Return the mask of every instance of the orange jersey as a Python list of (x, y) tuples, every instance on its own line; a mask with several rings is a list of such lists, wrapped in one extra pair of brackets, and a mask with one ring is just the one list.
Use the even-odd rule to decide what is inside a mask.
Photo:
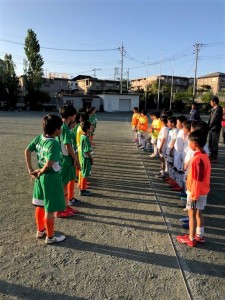
[(148, 128), (148, 120), (147, 116), (143, 116), (145, 115), (141, 116), (140, 115), (138, 126), (138, 128), (140, 131), (147, 132)]
[(196, 151), (194, 155), (193, 159), (192, 159), (187, 179), (187, 189), (191, 194), (191, 199), (196, 200), (198, 199), (200, 195), (206, 195), (209, 193), (210, 189), (210, 185), (211, 165), (208, 156), (206, 153), (201, 153), (200, 151)]
[(132, 120), (131, 125), (135, 127), (137, 127), (140, 116), (140, 114), (138, 113), (134, 113), (132, 117)]

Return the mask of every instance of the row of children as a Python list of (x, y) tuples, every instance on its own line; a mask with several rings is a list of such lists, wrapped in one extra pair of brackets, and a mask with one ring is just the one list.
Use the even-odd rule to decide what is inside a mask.
[[(182, 200), (186, 200), (186, 210), (188, 210), (189, 219), (188, 217), (190, 234), (183, 236), (178, 236), (177, 241), (192, 247), (196, 246), (197, 242), (203, 244), (205, 241), (203, 216), (202, 212), (206, 205), (207, 195), (210, 189), (210, 181), (211, 167), (208, 155), (209, 153), (207, 145), (208, 125), (202, 121), (196, 121), (192, 122), (187, 120), (185, 116), (176, 117), (163, 115), (159, 118), (159, 113), (155, 112), (149, 116), (153, 120), (149, 130), (149, 136), (146, 140), (142, 130), (144, 129), (138, 123), (135, 127), (135, 119), (141, 120), (141, 124), (145, 118), (147, 124), (147, 116), (143, 110), (139, 115), (136, 107), (134, 108), (132, 122), (132, 127), (134, 131), (134, 135), (138, 140), (140, 148), (146, 150), (148, 141), (150, 139), (154, 150), (152, 157), (159, 156), (160, 162), (160, 169), (159, 173), (155, 174), (155, 177), (162, 178), (171, 187), (173, 191), (182, 191)], [(147, 127), (144, 131), (147, 132)]]
[[(32, 203), (36, 206), (35, 213), (35, 218), (37, 226), (37, 232), (36, 237), (39, 238), (46, 236), (45, 243), (50, 244), (63, 241), (66, 235), (55, 236), (54, 231), (54, 217), (56, 216), (60, 218), (72, 216), (80, 211), (71, 207), (72, 206), (80, 205), (81, 201), (74, 198), (74, 193), (76, 174), (79, 174), (79, 181), (80, 195), (87, 196), (93, 194), (85, 188), (87, 188), (87, 178), (91, 173), (91, 165), (93, 164), (92, 149), (92, 145), (94, 130), (96, 123), (95, 108), (91, 108), (86, 112), (77, 112), (73, 106), (63, 106), (60, 110), (61, 118), (57, 115), (48, 115), (44, 117), (42, 121), (43, 133), (32, 140), (25, 151), (25, 158), (29, 174), (34, 181), (34, 186)], [(32, 152), (36, 152), (38, 164), (38, 169), (32, 168)]]

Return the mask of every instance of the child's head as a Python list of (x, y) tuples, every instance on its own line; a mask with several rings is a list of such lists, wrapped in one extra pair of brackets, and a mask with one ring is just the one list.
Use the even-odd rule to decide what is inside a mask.
[(182, 129), (183, 127), (183, 122), (187, 120), (188, 119), (184, 116), (182, 115), (178, 117), (177, 118), (177, 124), (176, 125), (177, 129)]
[(217, 106), (219, 103), (219, 98), (216, 96), (212, 96), (210, 100), (210, 105), (213, 107)]
[(75, 121), (73, 122), (72, 120), (68, 125), (69, 129), (73, 129), (75, 126)]
[(189, 134), (191, 130), (191, 123), (193, 123), (189, 120), (187, 120), (183, 122), (183, 130), (185, 134)]
[(89, 114), (85, 112), (84, 112), (80, 114), (80, 122), (88, 121), (89, 117)]
[(142, 115), (146, 116), (147, 115), (147, 111), (146, 110), (142, 110), (141, 112), (141, 116)]
[(162, 115), (160, 119), (163, 126), (167, 126), (167, 123), (168, 119), (166, 115), (163, 116)]
[(168, 119), (168, 120), (167, 124), (169, 128), (175, 128), (176, 127), (177, 119), (175, 116), (170, 116)]
[(191, 124), (191, 132), (195, 131), (196, 130), (201, 130), (207, 137), (209, 129), (209, 128), (207, 123), (203, 121), (193, 121)]
[(60, 110), (60, 114), (63, 119), (70, 119), (70, 121), (74, 121), (77, 113), (76, 108), (75, 110), (74, 106), (70, 105), (65, 105), (61, 107)]
[(56, 135), (56, 136), (60, 135), (61, 131), (61, 127), (63, 123), (61, 118), (59, 116), (55, 115), (47, 115), (43, 118), (42, 122), (43, 130), (44, 134), (49, 135), (57, 134)]
[(133, 109), (133, 113), (138, 113), (138, 107), (134, 107)]
[(91, 127), (91, 123), (88, 121), (84, 121), (80, 123), (81, 128), (83, 132), (88, 133), (89, 132)]
[(192, 132), (191, 132), (188, 137), (189, 141), (190, 141), (189, 144), (190, 148), (195, 151), (199, 148), (203, 148), (205, 145), (207, 141), (207, 136), (203, 134), (202, 135), (202, 130), (196, 130)]
[(157, 111), (153, 112), (152, 116), (153, 114), (153, 119), (159, 119), (160, 117), (160, 112)]

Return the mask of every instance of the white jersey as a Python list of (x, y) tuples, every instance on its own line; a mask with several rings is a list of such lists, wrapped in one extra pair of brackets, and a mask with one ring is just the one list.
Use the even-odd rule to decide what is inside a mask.
[(166, 154), (169, 155), (170, 153), (170, 151), (172, 147), (172, 145), (174, 141), (175, 139), (176, 141), (178, 130), (177, 128), (173, 128), (169, 130), (168, 139), (167, 138)]
[(174, 147), (176, 151), (182, 152), (184, 148), (184, 144), (185, 138), (183, 129), (180, 129), (178, 132), (176, 140)]
[(159, 133), (157, 143), (157, 148), (160, 149), (162, 145), (162, 142), (165, 138), (165, 141), (162, 148), (163, 148), (162, 151), (166, 148), (168, 135), (169, 131), (169, 128), (167, 127), (162, 127)]

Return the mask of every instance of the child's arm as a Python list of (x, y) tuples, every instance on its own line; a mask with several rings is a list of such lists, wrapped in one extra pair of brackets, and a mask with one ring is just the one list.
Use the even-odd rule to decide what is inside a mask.
[(91, 161), (91, 164), (93, 164), (93, 158), (90, 151), (86, 152), (85, 151), (85, 155), (89, 157)]
[(77, 161), (77, 156), (74, 151), (72, 145), (68, 144), (65, 144), (65, 147), (68, 152), (68, 154), (72, 157), (74, 161), (74, 165), (76, 165)]
[(34, 170), (32, 166), (31, 159), (31, 153), (32, 153), (27, 147), (25, 150), (25, 159), (27, 167), (29, 174), (33, 180), (35, 177), (34, 173), (33, 175)]
[(176, 140), (172, 140), (171, 145), (171, 147), (169, 155), (170, 156), (174, 155), (173, 154), (174, 147)]
[(160, 146), (159, 151), (161, 154), (162, 150), (162, 149), (165, 143), (166, 139), (167, 138), (163, 138), (161, 142), (161, 146)]
[(46, 161), (45, 165), (40, 169), (38, 169), (32, 172), (32, 175), (38, 178), (39, 177), (44, 173), (45, 173), (53, 166), (54, 162), (55, 161), (49, 160), (47, 161)]

